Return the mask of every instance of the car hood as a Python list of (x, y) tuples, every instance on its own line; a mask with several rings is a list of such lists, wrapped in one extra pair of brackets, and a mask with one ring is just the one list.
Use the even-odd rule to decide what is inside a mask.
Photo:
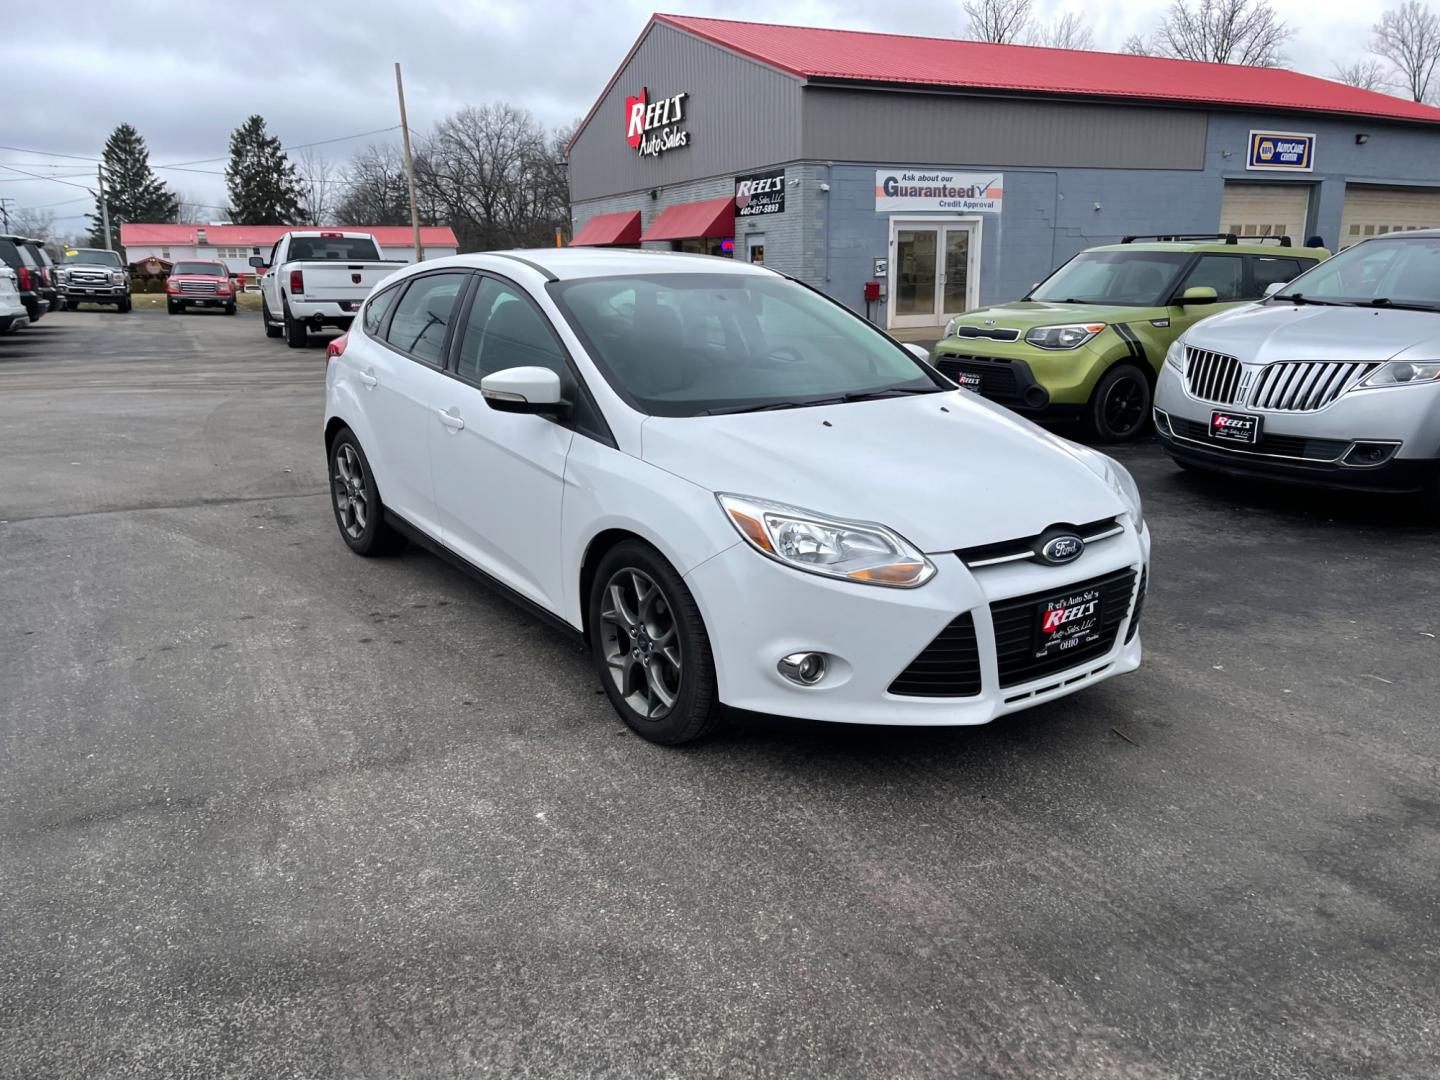
[(962, 324), (988, 328), (989, 320), (994, 320), (994, 327), (1027, 330), (1033, 327), (1075, 323), (1098, 322), (1110, 323), (1135, 321), (1163, 315), (1163, 309), (1134, 306), (1110, 306), (1099, 304), (1068, 304), (1031, 301), (1016, 301), (1011, 303), (982, 308), (967, 312), (958, 318)]
[(647, 417), (642, 430), (642, 459), (708, 489), (781, 502), (827, 515), (881, 523), (892, 528), (926, 552), (940, 552), (1038, 534), (1053, 523), (1080, 524), (1124, 513), (1126, 506), (1106, 479), (1104, 456), (1050, 434), (1005, 409), (965, 391), (828, 406), (695, 418)]
[(1417, 311), (1308, 305), (1277, 302), (1248, 306), (1219, 314), (1199, 323), (1183, 336), (1187, 345), (1236, 356), (1244, 362), (1261, 363), (1300, 360), (1385, 361), (1413, 349), (1422, 352), (1426, 360), (1440, 358), (1440, 314)]

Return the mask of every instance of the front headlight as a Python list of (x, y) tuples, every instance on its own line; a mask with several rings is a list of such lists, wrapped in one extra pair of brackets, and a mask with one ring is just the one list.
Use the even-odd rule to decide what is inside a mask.
[(1356, 388), (1363, 388), (1422, 384), (1440, 379), (1440, 362), (1392, 362), (1385, 364), (1361, 381)]
[(952, 318), (947, 322), (945, 329), (944, 337), (948, 338), (954, 336), (957, 328), (960, 324), (960, 315)]
[(1166, 354), (1165, 363), (1173, 367), (1183, 376), (1186, 371), (1187, 351), (1181, 339), (1177, 339), (1170, 346)]
[(1127, 505), (1136, 533), (1142, 532), (1144, 526), (1143, 505), (1138, 486), (1129, 472), (1120, 463), (1109, 457), (1104, 457), (1110, 485)]
[(111, 280), (112, 284), (122, 284), (126, 278), (122, 271), (111, 271)]
[(1025, 336), (1025, 342), (1039, 348), (1053, 350), (1067, 350), (1074, 349), (1084, 344), (1106, 328), (1104, 323), (1089, 323), (1036, 327), (1028, 331)]
[(718, 493), (716, 497), (737, 532), (754, 548), (767, 557), (806, 572), (859, 583), (900, 588), (914, 588), (924, 584), (936, 573), (933, 564), (906, 540), (888, 528), (877, 524), (830, 518), (787, 505), (744, 496)]

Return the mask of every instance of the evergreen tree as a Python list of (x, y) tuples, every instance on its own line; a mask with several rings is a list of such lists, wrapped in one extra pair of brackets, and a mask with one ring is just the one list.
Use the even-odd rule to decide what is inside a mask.
[[(125, 223), (169, 223), (175, 220), (179, 207), (177, 198), (162, 181), (156, 178), (149, 164), (147, 145), (136, 129), (128, 123), (122, 123), (110, 134), (103, 152), (103, 168), (111, 234), (111, 246), (118, 250), (120, 226)], [(102, 211), (97, 193), (96, 210), (89, 217), (91, 224), (90, 244), (105, 247)]]
[(280, 139), (267, 135), (264, 118), (253, 115), (232, 133), (230, 143), (230, 163), (225, 170), (230, 202), (229, 218), (234, 224), (255, 225), (289, 225), (302, 223), (303, 190), (295, 167), (281, 148)]

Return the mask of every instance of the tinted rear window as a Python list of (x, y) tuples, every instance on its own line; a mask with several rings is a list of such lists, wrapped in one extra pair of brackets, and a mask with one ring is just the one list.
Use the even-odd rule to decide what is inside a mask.
[(288, 257), (292, 260), (313, 260), (354, 261), (379, 260), (379, 253), (374, 241), (368, 238), (324, 237), (300, 237), (291, 240)]

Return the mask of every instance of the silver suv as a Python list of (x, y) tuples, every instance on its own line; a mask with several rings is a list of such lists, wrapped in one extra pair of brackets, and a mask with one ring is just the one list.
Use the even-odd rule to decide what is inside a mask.
[(1267, 300), (1218, 314), (1195, 325), (1170, 347), (1155, 393), (1155, 421), (1160, 440), (1179, 464), (1233, 474), (1315, 483), (1327, 486), (1424, 494), (1440, 514), (1440, 229), (1388, 234), (1358, 243), (1287, 284), (1274, 286)]

